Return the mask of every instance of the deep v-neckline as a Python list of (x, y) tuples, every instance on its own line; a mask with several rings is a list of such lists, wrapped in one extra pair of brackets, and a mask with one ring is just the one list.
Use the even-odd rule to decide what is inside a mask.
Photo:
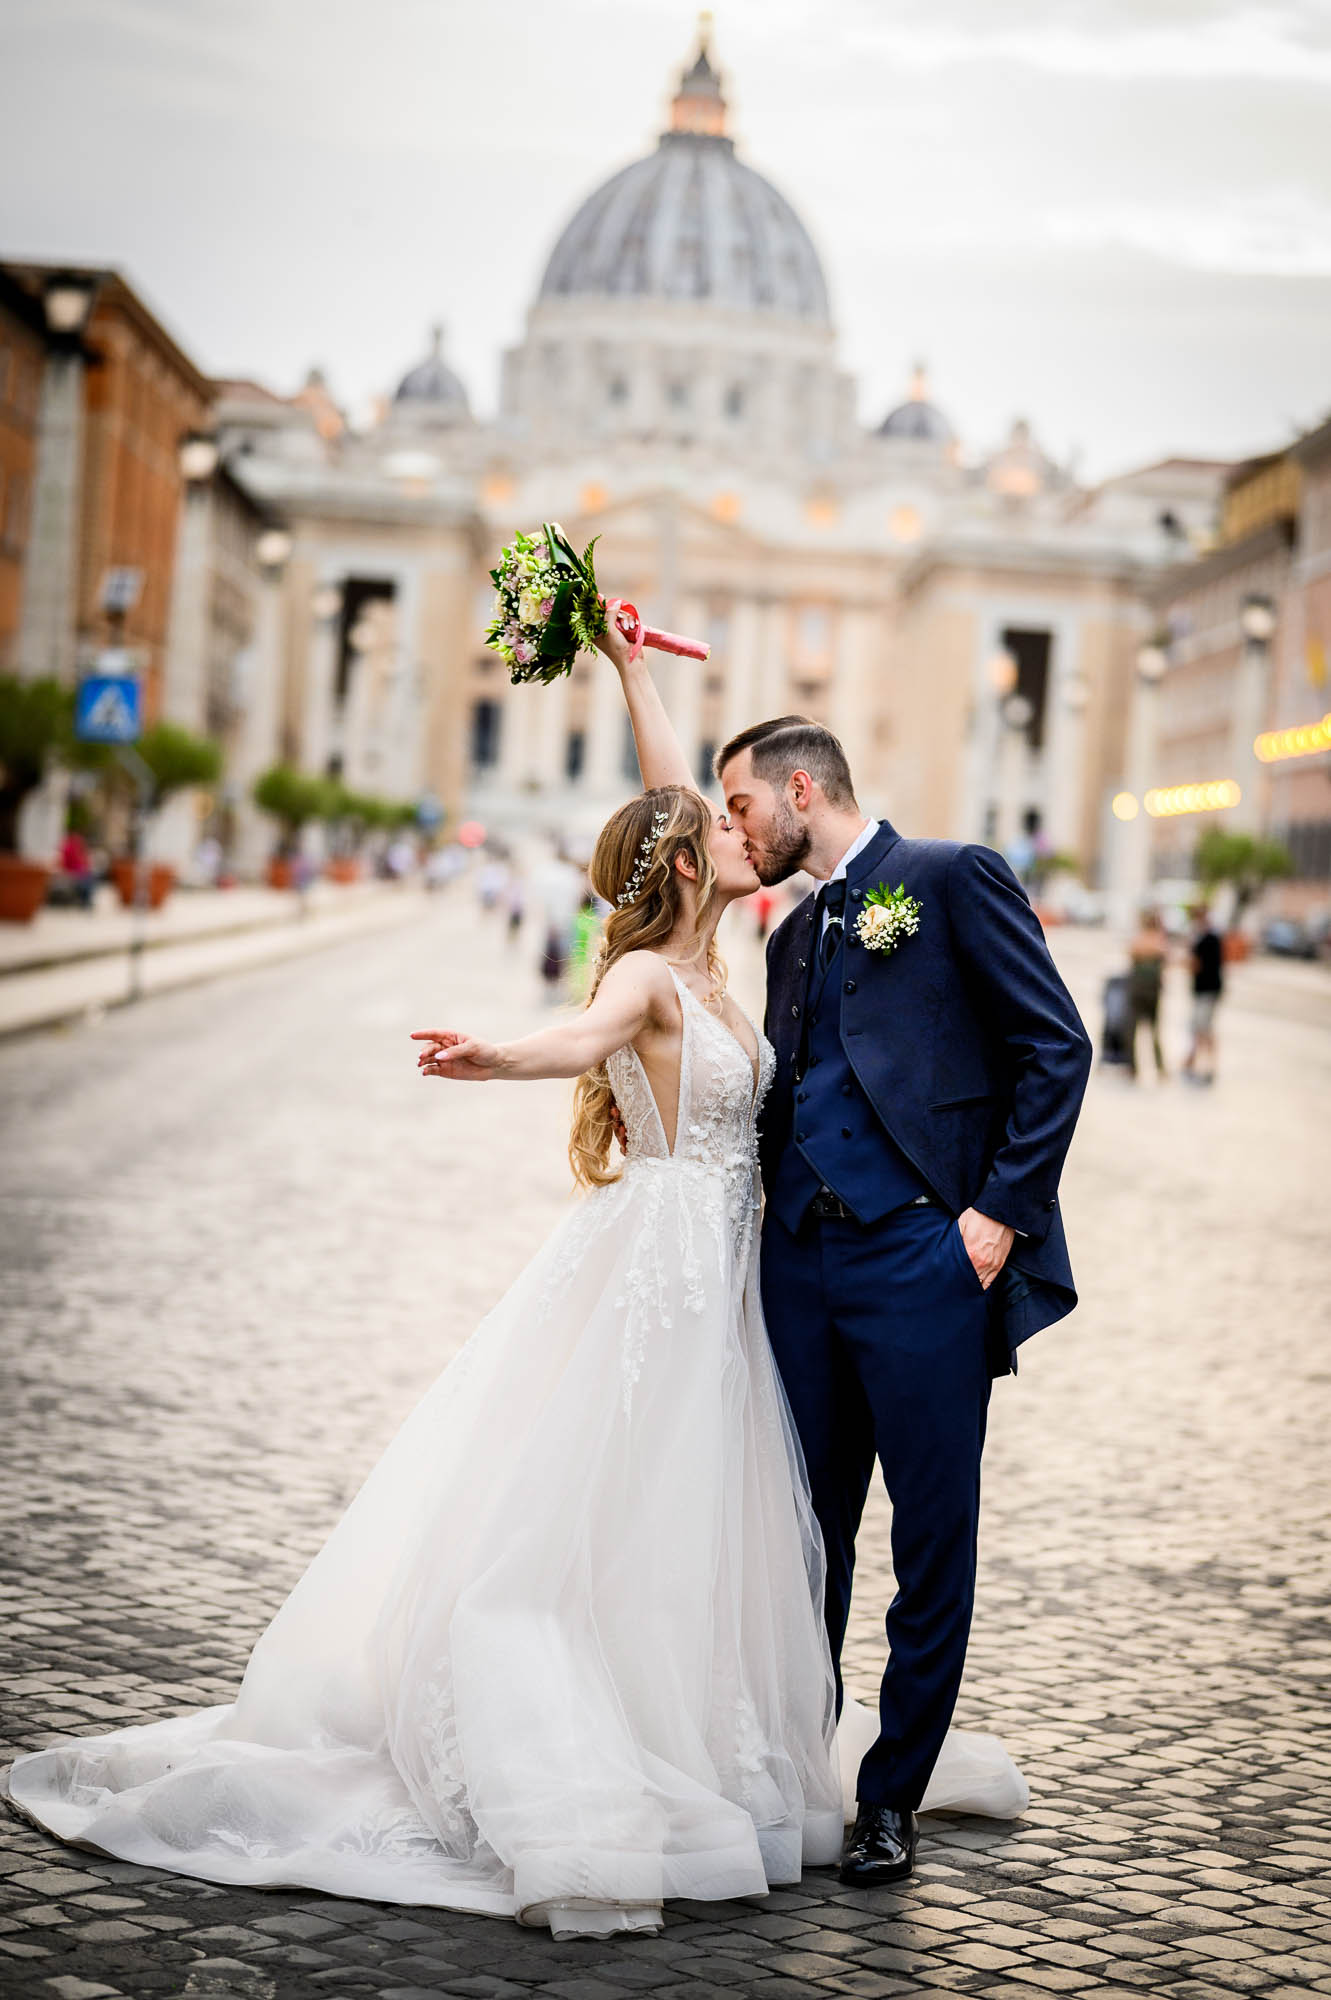
[[(755, 1045), (752, 1054), (721, 1018), (711, 1013), (699, 998), (680, 977), (675, 968), (666, 960), (668, 968), (680, 994), (693, 1002), (703, 1017), (718, 1028), (742, 1055), (750, 1071), (751, 1085), (749, 1108), (750, 1115), (756, 1104), (762, 1076), (762, 1043), (755, 1028)], [(681, 1044), (681, 1076), (683, 1072), (683, 1050)]]

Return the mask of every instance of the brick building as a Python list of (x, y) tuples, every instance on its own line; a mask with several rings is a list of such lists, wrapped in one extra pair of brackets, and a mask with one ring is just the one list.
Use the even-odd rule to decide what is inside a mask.
[(20, 626), (23, 580), (30, 530), (42, 377), (46, 359), (45, 320), (38, 302), (0, 270), (0, 669), (18, 668), (17, 643)]
[[(91, 304), (82, 333), (83, 350), (81, 450), (77, 480), (76, 539), (72, 601), (74, 663), (81, 663), (114, 636), (102, 605), (102, 584), (110, 568), (138, 570), (142, 588), (117, 637), (138, 656), (149, 720), (162, 706), (175, 548), (183, 492), (178, 457), (182, 437), (207, 425), (212, 386), (134, 289), (113, 269), (87, 268), (56, 272), (53, 267), (16, 263), (0, 269), (0, 276), (28, 297), (40, 326), (41, 300), (48, 281), (58, 276), (74, 279), (91, 289)], [(27, 672), (47, 670), (45, 661), (24, 661)]]

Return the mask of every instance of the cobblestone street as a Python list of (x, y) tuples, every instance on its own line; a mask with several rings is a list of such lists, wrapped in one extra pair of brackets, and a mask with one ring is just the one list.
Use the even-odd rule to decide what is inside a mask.
[[(1013, 1825), (937, 1814), (924, 1821), (919, 1874), (900, 1891), (844, 1892), (828, 1870), (758, 1903), (670, 1907), (662, 1938), (564, 1944), (495, 1919), (214, 1887), (66, 1849), (8, 1813), (0, 1817), (0, 1994), (62, 1999), (456, 1995), (598, 2000), (662, 1991), (689, 2000), (753, 1991), (770, 2000), (944, 1992), (1011, 2000), (1166, 1992), (1176, 2000), (1331, 1993), (1331, 1747), (1327, 1447), (1331, 1418), (1326, 1199), (1331, 1123), (1331, 975), (1269, 962), (1239, 968), (1219, 1024), (1223, 1076), (1212, 1091), (1095, 1074), (1063, 1194), (1083, 1306), (1024, 1350), (1019, 1379), (997, 1385), (991, 1413), (977, 1618), (958, 1722), (1001, 1734), (1031, 1781), (1031, 1808)], [(534, 1250), (568, 1200), (565, 1085), (449, 1091), (416, 1081), (408, 1030), (430, 1024), (512, 1033), (539, 1017), (534, 942), (509, 947), (461, 886), (403, 927), (1, 1048), (3, 1290), (4, 1758), (46, 1740), (229, 1699), (255, 1639), (416, 1397)], [(863, 1534), (848, 1679), (872, 1699), (888, 1594), (885, 1503), (877, 1497)], [(1109, 946), (1083, 933), (1056, 946), (1095, 1037)], [(747, 938), (731, 949), (737, 991), (754, 999), (758, 952)], [(1178, 1059), (1184, 998), (1169, 996), (1166, 1048)]]

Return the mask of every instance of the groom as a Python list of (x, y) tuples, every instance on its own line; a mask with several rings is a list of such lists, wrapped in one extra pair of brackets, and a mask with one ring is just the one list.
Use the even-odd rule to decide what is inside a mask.
[[(765, 1320), (802, 1445), (827, 1556), (826, 1617), (841, 1707), (840, 1657), (848, 1616), (858, 1526), (877, 1458), (892, 1501), (892, 1556), (898, 1590), (885, 1619), (890, 1652), (880, 1691), (880, 1734), (858, 1770), (858, 1815), (842, 1860), (841, 1881), (863, 1887), (901, 1879), (913, 1871), (917, 1808), (948, 1728), (961, 1679), (973, 1606), (981, 1460), (991, 1376), (1013, 1371), (1016, 1345), (1071, 1310), (1076, 1301), (1056, 1192), (1088, 1076), (1091, 1046), (1021, 886), (1001, 856), (986, 847), (908, 838), (860, 812), (843, 748), (827, 729), (789, 715), (748, 728), (723, 747), (715, 765), (728, 808), (764, 885), (804, 870), (821, 884), (770, 937), (766, 1027), (779, 1059), (760, 1139), (766, 1199), (761, 1258)], [(918, 905), (917, 927), (883, 946), (858, 928), (872, 891), (901, 886)]]

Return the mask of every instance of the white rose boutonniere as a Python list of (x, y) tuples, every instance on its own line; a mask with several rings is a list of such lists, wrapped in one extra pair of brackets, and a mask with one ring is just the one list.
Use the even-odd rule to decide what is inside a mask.
[(880, 883), (866, 895), (865, 906), (856, 919), (856, 933), (868, 950), (886, 953), (894, 950), (902, 940), (916, 934), (919, 928), (922, 905), (915, 899), (905, 894), (904, 881), (894, 891)]

